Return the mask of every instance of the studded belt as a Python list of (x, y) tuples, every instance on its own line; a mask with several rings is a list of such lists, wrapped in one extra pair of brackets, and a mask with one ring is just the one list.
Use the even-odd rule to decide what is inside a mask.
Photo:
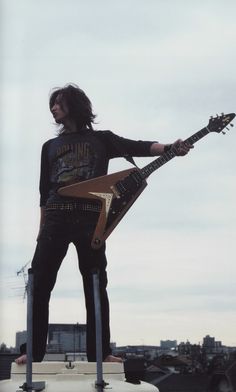
[(80, 203), (73, 202), (69, 203), (48, 203), (50, 204), (46, 205), (46, 209), (47, 211), (56, 210), (64, 210), (71, 211), (75, 210), (84, 211), (99, 212), (101, 211), (101, 207), (100, 205), (87, 202), (85, 203)]

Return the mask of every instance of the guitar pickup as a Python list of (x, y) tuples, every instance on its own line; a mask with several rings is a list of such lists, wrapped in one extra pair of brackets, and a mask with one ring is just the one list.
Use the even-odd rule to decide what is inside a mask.
[(117, 199), (119, 199), (121, 197), (120, 194), (117, 189), (113, 184), (110, 188)]

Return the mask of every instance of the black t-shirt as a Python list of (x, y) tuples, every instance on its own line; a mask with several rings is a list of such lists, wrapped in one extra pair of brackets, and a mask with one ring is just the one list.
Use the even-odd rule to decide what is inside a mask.
[(96, 131), (85, 129), (77, 133), (64, 133), (53, 139), (48, 140), (42, 147), (40, 185), (40, 206), (44, 206), (48, 203), (66, 201), (65, 197), (62, 198), (57, 192), (58, 188), (72, 183), (86, 180), (107, 174), (109, 160), (116, 157), (140, 156), (151, 156), (150, 151), (151, 141), (136, 141), (120, 137), (109, 131)]

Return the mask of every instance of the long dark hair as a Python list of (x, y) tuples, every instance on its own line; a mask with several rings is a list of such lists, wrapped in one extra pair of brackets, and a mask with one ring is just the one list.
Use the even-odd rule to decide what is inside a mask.
[[(54, 105), (56, 99), (60, 94), (60, 99), (63, 108), (63, 103), (68, 109), (68, 117), (72, 119), (76, 124), (78, 132), (81, 128), (93, 129), (92, 123), (93, 123), (96, 116), (93, 112), (91, 102), (87, 96), (82, 89), (81, 89), (76, 85), (69, 84), (61, 88), (55, 88), (51, 94), (49, 100), (49, 104), (50, 110)], [(60, 134), (64, 132), (64, 128), (60, 128), (58, 132)]]

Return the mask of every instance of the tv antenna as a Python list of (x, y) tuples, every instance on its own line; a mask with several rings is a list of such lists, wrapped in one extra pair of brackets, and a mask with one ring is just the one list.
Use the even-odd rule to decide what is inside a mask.
[(31, 260), (27, 262), (21, 269), (17, 271), (17, 276), (22, 275), (24, 280), (24, 287), (25, 289), (23, 299), (25, 299), (26, 293), (27, 284), (28, 280), (28, 271), (27, 267), (31, 261)]

